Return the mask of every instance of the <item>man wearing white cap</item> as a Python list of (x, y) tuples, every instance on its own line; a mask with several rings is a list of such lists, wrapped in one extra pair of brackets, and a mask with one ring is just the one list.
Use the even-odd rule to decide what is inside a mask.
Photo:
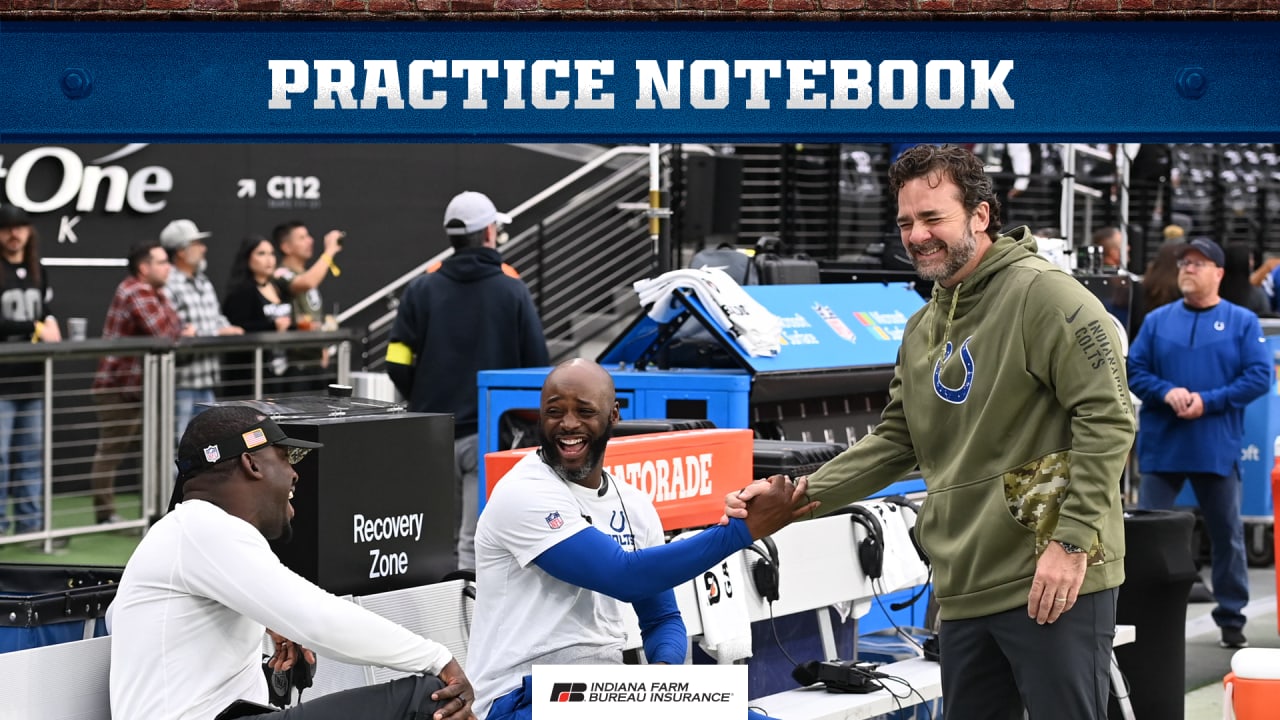
[[(161, 231), (160, 240), (174, 267), (166, 282), (166, 291), (182, 323), (194, 327), (196, 336), (235, 335), (244, 334), (240, 327), (231, 325), (221, 312), (218, 298), (211, 282), (205, 274), (207, 249), (204, 241), (212, 234), (200, 231), (194, 222), (188, 219), (179, 219), (171, 222)], [(220, 385), (220, 357), (216, 354), (179, 355), (176, 365), (175, 426), (174, 443), (182, 436), (190, 419), (203, 408), (197, 406), (214, 402), (214, 388)]]
[(540, 319), (526, 285), (504, 273), (496, 246), (502, 225), (511, 222), (485, 194), (465, 191), (452, 199), (445, 210), (444, 227), (455, 252), (436, 271), (414, 279), (404, 292), (390, 337), (386, 360), (389, 375), (414, 412), (452, 412), (455, 425), (455, 472), (461, 510), (458, 532), (458, 568), (474, 569), (474, 535), (478, 510), (477, 388), (476, 373), (481, 370), (549, 365), (549, 359)]

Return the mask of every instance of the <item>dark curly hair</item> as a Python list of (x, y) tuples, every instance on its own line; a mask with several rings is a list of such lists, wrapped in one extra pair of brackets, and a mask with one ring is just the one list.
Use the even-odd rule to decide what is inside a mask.
[(1001, 205), (995, 194), (992, 179), (986, 174), (982, 161), (971, 151), (960, 146), (920, 144), (907, 149), (889, 169), (890, 185), (896, 195), (910, 180), (936, 174), (952, 181), (960, 188), (962, 195), (960, 199), (967, 213), (972, 215), (983, 201), (989, 204), (989, 224), (986, 232), (993, 239), (1001, 229)]

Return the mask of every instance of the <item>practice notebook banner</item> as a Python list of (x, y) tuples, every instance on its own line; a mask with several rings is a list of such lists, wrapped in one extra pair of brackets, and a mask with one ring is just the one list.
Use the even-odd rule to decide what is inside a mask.
[(0, 107), (0, 142), (257, 141), (281, 140), (454, 141), (964, 141), (1001, 140), (1221, 142), (1273, 139), (1280, 125), (1280, 24), (1167, 22), (1011, 23), (205, 23), (8, 21), (0, 24), (0, 73), (6, 80), (5, 102)]

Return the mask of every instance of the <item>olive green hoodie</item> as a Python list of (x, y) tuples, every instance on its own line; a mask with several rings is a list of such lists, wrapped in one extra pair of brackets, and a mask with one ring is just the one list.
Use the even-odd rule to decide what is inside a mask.
[(876, 429), (810, 477), (810, 495), (828, 513), (887, 486), (918, 466), (929, 491), (917, 524), (917, 535), (932, 561), (936, 594), (944, 621), (984, 616), (1026, 605), (1038, 558), (1052, 539), (1089, 549), (1089, 564), (1081, 595), (1121, 585), (1124, 547), (1120, 478), (1136, 431), (1116, 326), (1099, 301), (1077, 281), (1036, 254), (1035, 240), (1024, 226), (995, 239), (972, 274), (953, 288), (935, 287), (931, 301), (909, 319), (890, 388), (890, 400)]

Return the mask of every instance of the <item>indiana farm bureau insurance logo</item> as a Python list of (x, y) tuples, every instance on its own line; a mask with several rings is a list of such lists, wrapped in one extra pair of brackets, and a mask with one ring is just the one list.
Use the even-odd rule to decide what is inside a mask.
[(696, 717), (702, 720), (740, 720), (746, 713), (747, 682), (745, 666), (693, 665), (667, 666), (603, 665), (539, 666), (533, 668), (533, 717), (539, 720), (596, 720), (606, 716), (613, 720), (650, 720), (666, 711), (673, 717)]
[(587, 683), (555, 683), (552, 688), (550, 702), (583, 702), (585, 699), (585, 693), (588, 687)]

